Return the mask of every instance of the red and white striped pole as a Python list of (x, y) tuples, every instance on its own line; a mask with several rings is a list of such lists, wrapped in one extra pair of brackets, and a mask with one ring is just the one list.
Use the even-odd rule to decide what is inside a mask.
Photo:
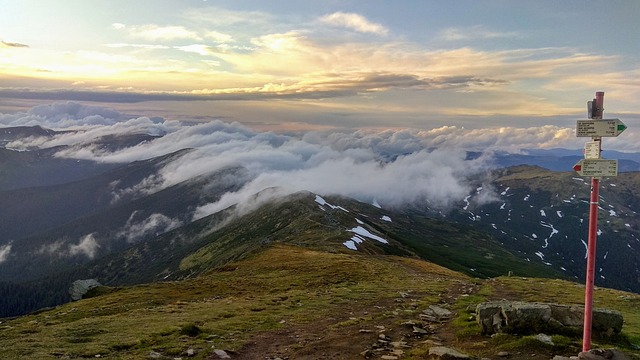
[[(589, 351), (591, 346), (592, 318), (593, 300), (595, 269), (596, 245), (598, 222), (599, 194), (599, 187), (600, 177), (592, 177), (591, 185), (590, 204), (588, 238), (587, 265), (586, 273), (585, 294), (584, 320), (583, 329), (583, 352)], [(596, 92), (591, 118), (596, 119), (602, 119), (603, 113), (604, 92)], [(594, 137), (593, 140), (598, 142), (599, 155), (601, 151), (601, 137)]]

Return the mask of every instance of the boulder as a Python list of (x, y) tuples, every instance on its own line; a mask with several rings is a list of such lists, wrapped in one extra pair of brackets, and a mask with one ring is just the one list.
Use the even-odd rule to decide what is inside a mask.
[(83, 297), (88, 291), (102, 285), (95, 279), (88, 279), (84, 280), (77, 280), (73, 282), (69, 290), (70, 295), (72, 300), (75, 301), (82, 299)]
[[(576, 305), (566, 305), (550, 303), (536, 303), (501, 301), (480, 303), (476, 309), (476, 319), (482, 330), (482, 334), (492, 334), (502, 332), (518, 334), (533, 334), (541, 332), (555, 334), (582, 334), (584, 308)], [(592, 317), (592, 331), (596, 334), (601, 336), (617, 334), (622, 330), (623, 320), (622, 314), (614, 310), (602, 309), (594, 309)]]
[(580, 352), (578, 356), (578, 360), (629, 360), (629, 357), (622, 352), (616, 349), (593, 349), (586, 352)]

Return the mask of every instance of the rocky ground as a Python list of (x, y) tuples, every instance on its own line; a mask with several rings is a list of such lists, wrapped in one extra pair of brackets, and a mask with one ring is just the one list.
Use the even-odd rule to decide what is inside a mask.
[[(399, 293), (396, 298), (371, 306), (354, 303), (322, 321), (302, 326), (286, 327), (280, 330), (261, 333), (257, 335), (245, 346), (237, 352), (219, 350), (208, 359), (289, 360), (343, 359), (381, 359), (385, 360), (406, 359), (458, 359), (479, 358), (477, 354), (482, 354), (481, 359), (529, 359), (533, 360), (578, 358), (577, 348), (571, 346), (563, 352), (542, 347), (511, 351), (498, 350), (490, 345), (490, 336), (473, 335), (461, 337), (457, 336), (458, 328), (451, 323), (461, 314), (468, 321), (475, 321), (473, 306), (456, 311), (452, 308), (458, 299), (470, 296), (477, 292), (480, 286), (472, 282), (461, 281), (442, 296), (437, 304), (421, 308), (421, 298), (426, 295), (410, 291)], [(623, 360), (621, 353), (617, 352), (614, 358), (583, 353), (579, 359), (598, 360), (610, 359)], [(497, 288), (497, 296), (508, 298), (510, 294), (505, 288)]]

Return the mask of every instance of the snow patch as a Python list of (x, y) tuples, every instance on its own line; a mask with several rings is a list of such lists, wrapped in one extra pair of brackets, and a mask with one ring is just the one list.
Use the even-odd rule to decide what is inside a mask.
[(584, 258), (587, 259), (588, 253), (588, 247), (587, 243), (583, 240), (581, 238), (581, 241), (583, 244), (585, 248), (585, 254)]
[(9, 256), (10, 252), (11, 254), (12, 245), (10, 244), (5, 244), (7, 245), (0, 246), (0, 263), (6, 261)]
[(388, 241), (385, 239), (373, 234), (367, 230), (360, 226), (353, 228), (349, 231), (357, 234), (361, 236), (369, 238), (378, 241), (382, 243), (388, 244)]
[(510, 188), (511, 187), (507, 187), (501, 194), (503, 196), (505, 196)]
[[(327, 206), (332, 209), (337, 209), (341, 210), (345, 212), (349, 212), (348, 210), (340, 206), (333, 205), (327, 202), (326, 201), (325, 199), (318, 195), (317, 194), (314, 201), (320, 205), (323, 206)], [(324, 207), (323, 210), (325, 210)]]
[(468, 196), (466, 196), (463, 201), (467, 204), (463, 207), (463, 210), (467, 210), (470, 204), (469, 199), (472, 196), (470, 195)]
[(554, 229), (553, 224), (544, 222), (545, 221), (540, 221), (540, 225), (541, 225), (547, 228), (551, 229), (551, 233), (548, 238), (544, 239), (545, 245), (542, 247), (545, 248), (550, 245), (549, 244), (548, 240), (552, 238), (553, 236), (554, 235), (559, 233), (559, 232), (555, 227)]
[(542, 217), (546, 217), (546, 214), (544, 210), (542, 209), (540, 210), (540, 214)]
[(556, 211), (557, 216), (560, 218), (564, 217), (563, 216), (563, 213), (560, 211)]
[(354, 241), (350, 240), (349, 240), (345, 242), (344, 241), (343, 245), (352, 250), (358, 250), (356, 245)]
[(388, 216), (384, 215), (386, 216), (382, 216), (381, 220), (389, 222), (392, 222), (392, 219)]
[(540, 257), (541, 260), (544, 260), (544, 254), (543, 254), (539, 251), (534, 253), (536, 254), (534, 255), (538, 255), (536, 256)]

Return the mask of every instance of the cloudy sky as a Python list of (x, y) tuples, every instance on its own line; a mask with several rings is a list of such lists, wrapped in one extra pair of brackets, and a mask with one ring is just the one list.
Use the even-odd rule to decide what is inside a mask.
[(0, 113), (7, 114), (58, 101), (74, 101), (109, 107), (134, 116), (160, 116), (166, 119), (238, 121), (255, 129), (281, 131), (351, 129), (405, 129), (429, 130), (450, 127), (478, 130), (502, 128), (506, 131), (551, 126), (560, 131), (575, 128), (575, 119), (586, 118), (586, 102), (598, 91), (605, 91), (605, 117), (619, 117), (629, 125), (629, 133), (640, 116), (640, 2), (632, 0), (595, 1), (543, 0), (524, 2), (500, 0), (448, 1), (412, 0), (401, 1), (211, 0), (64, 0), (0, 0)]

